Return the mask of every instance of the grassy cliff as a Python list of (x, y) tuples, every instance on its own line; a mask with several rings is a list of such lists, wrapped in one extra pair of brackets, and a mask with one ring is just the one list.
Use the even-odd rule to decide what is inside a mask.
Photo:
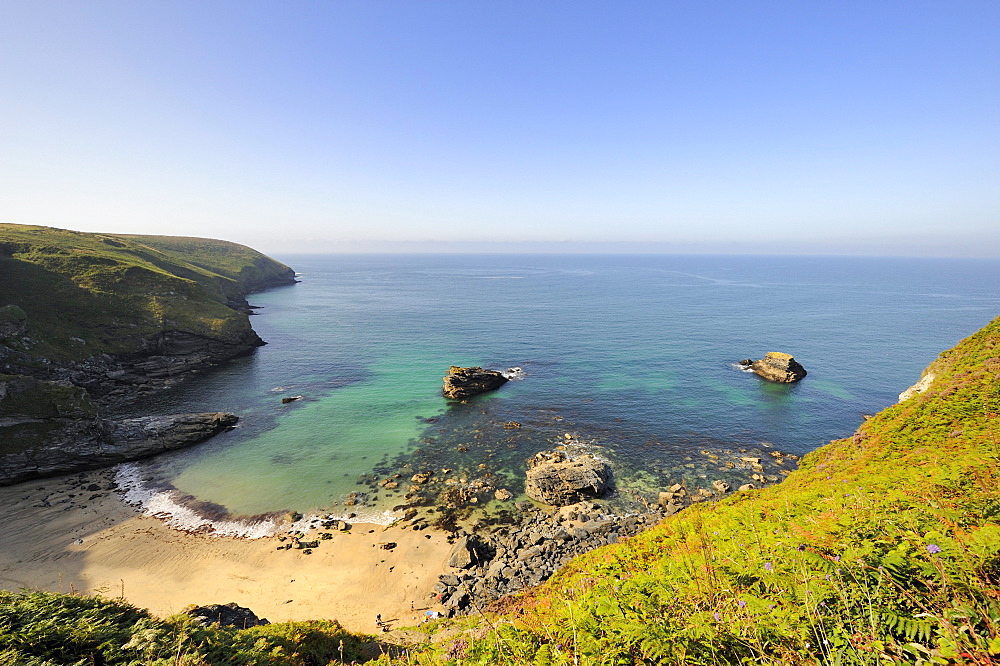
[(26, 333), (0, 340), (0, 348), (4, 345), (39, 364), (78, 361), (100, 354), (131, 354), (148, 350), (150, 340), (167, 331), (178, 331), (228, 343), (240, 343), (253, 335), (244, 310), (246, 293), (273, 285), (293, 282), (293, 270), (245, 246), (217, 240), (154, 236), (132, 236), (86, 233), (26, 225), (0, 224), (0, 307), (11, 306), (0, 317), (11, 321), (19, 315), (26, 317)]

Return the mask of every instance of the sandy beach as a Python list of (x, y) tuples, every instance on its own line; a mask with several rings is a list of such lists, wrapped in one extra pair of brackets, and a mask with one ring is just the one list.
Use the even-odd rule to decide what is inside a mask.
[[(235, 602), (274, 622), (311, 619), (335, 619), (352, 631), (377, 632), (376, 613), (394, 627), (414, 625), (422, 620), (426, 610), (440, 610), (430, 597), (439, 574), (450, 571), (446, 564), (451, 547), (443, 533), (355, 523), (348, 532), (335, 532), (309, 555), (300, 550), (277, 550), (281, 543), (276, 536), (252, 540), (185, 533), (168, 527), (157, 518), (140, 515), (108, 487), (113, 477), (109, 469), (0, 487), (3, 528), (0, 532), (0, 587), (10, 590), (25, 588), (68, 593), (94, 593), (111, 598), (121, 597), (162, 617), (177, 613), (192, 605)], [(395, 542), (390, 551), (379, 544)]]

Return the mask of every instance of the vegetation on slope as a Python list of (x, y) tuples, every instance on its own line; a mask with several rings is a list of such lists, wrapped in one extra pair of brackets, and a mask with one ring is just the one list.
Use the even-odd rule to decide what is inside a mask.
[(887, 409), (863, 424), (852, 438), (833, 442), (804, 458), (800, 468), (779, 485), (736, 495), (716, 504), (695, 505), (634, 538), (578, 558), (536, 592), (470, 623), (467, 635), (445, 639), (417, 659), (418, 663), (653, 664), (743, 664), (1000, 663), (1000, 436), (997, 419), (1000, 408), (1000, 318), (943, 355), (931, 367), (935, 379), (925, 392)]
[(160, 620), (122, 601), (35, 592), (13, 593), (0, 591), (0, 665), (35, 666), (93, 665), (118, 666), (203, 666), (214, 664), (237, 666), (316, 666), (330, 663), (359, 661), (378, 648), (362, 637), (348, 632), (333, 621), (294, 622), (237, 629), (217, 625), (203, 626), (184, 614)]
[(291, 269), (249, 248), (224, 241), (156, 236), (127, 236), (85, 233), (35, 226), (0, 224), (0, 306), (15, 306), (4, 316), (27, 315), (27, 343), (20, 337), (7, 340), (6, 345), (33, 358), (59, 362), (82, 360), (98, 354), (128, 354), (143, 350), (149, 339), (166, 331), (180, 331), (226, 342), (246, 340), (251, 334), (249, 322), (243, 310), (245, 294), (272, 284), (292, 282)]

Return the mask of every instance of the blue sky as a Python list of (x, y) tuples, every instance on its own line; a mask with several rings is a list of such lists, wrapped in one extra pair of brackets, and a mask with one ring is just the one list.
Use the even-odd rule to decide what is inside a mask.
[(405, 250), (692, 251), (1000, 256), (1000, 2), (711, 2), (476, 2), (472, 1), (242, 2), (0, 1), (0, 220), (94, 231), (196, 235), (231, 239), (268, 252)]

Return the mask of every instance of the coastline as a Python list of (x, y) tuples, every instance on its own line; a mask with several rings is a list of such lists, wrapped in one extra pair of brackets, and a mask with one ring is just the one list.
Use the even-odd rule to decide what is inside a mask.
[[(32, 589), (123, 598), (161, 618), (183, 611), (187, 606), (235, 602), (272, 621), (335, 619), (350, 631), (377, 633), (376, 613), (392, 627), (418, 625), (428, 610), (444, 610), (431, 599), (439, 575), (451, 570), (446, 565), (452, 548), (445, 533), (434, 530), (415, 531), (399, 526), (353, 524), (349, 532), (336, 532), (310, 555), (298, 550), (278, 550), (278, 537), (247, 539), (180, 532), (157, 518), (141, 515), (110, 487), (114, 474), (110, 469), (33, 481), (0, 488), (0, 506), (5, 507), (4, 530), (0, 531), (0, 589)], [(389, 551), (379, 546), (388, 541), (397, 545)]]

